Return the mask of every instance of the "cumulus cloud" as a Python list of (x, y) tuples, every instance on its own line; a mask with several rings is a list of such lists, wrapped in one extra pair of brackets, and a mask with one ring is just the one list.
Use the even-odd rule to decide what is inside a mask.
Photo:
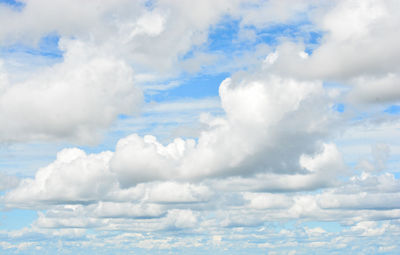
[(9, 193), (5, 196), (5, 200), (14, 203), (18, 203), (27, 207), (36, 205), (39, 202), (53, 204), (63, 203), (65, 201), (83, 203), (98, 199), (106, 194), (114, 185), (112, 173), (109, 172), (107, 164), (113, 154), (110, 152), (105, 152), (98, 154), (93, 154), (87, 155), (84, 151), (77, 149), (65, 149), (58, 153), (57, 158), (53, 163), (39, 170), (36, 174), (34, 179), (25, 179), (19, 184), (18, 188)]
[(67, 139), (83, 143), (93, 143), (102, 129), (110, 125), (112, 121), (116, 119), (119, 114), (129, 114), (136, 110), (138, 105), (141, 101), (141, 92), (133, 83), (133, 72), (127, 64), (108, 55), (100, 53), (97, 48), (93, 48), (89, 45), (75, 40), (67, 40), (59, 42), (66, 51), (63, 62), (47, 68), (25, 81), (12, 84), (2, 84), (0, 105), (1, 141), (49, 140), (54, 139)]
[[(398, 89), (399, 53), (398, 46), (400, 42), (400, 37), (392, 32), (399, 29), (400, 21), (394, 10), (398, 10), (399, 6), (395, 1), (379, 1), (371, 0), (360, 3), (352, 1), (342, 0), (330, 5), (319, 4), (308, 16), (313, 23), (313, 31), (318, 31), (322, 35), (319, 45), (309, 54), (305, 55), (306, 45), (302, 42), (286, 39), (277, 46), (274, 55), (270, 55), (267, 60), (270, 64), (265, 66), (267, 70), (287, 75), (305, 78), (315, 78), (345, 83), (353, 87), (348, 96), (349, 101), (355, 103), (372, 103), (393, 102), (399, 100)], [(275, 56), (274, 62), (270, 61), (272, 56)]]
[(352, 177), (350, 182), (340, 188), (324, 192), (318, 196), (318, 203), (322, 208), (331, 209), (335, 208), (360, 210), (364, 209), (381, 210), (399, 209), (400, 196), (399, 192), (400, 188), (399, 180), (394, 178), (395, 177), (391, 174), (372, 175), (364, 172), (359, 176)]
[[(313, 51), (311, 56), (301, 64), (300, 60), (292, 64), (289, 64), (285, 71), (292, 71), (299, 75), (302, 75), (335, 79), (342, 79), (355, 77), (366, 74), (385, 74), (389, 72), (397, 72), (398, 51), (397, 46), (400, 38), (391, 32), (397, 29), (400, 24), (400, 19), (392, 12), (399, 6), (393, 1), (378, 1), (372, 0), (361, 3), (345, 0), (339, 2), (331, 8), (321, 10), (322, 14), (316, 15), (321, 19), (315, 20), (315, 24), (325, 33), (321, 41), (321, 45)], [(290, 54), (295, 48), (282, 45), (282, 50), (284, 54)], [(283, 65), (279, 67), (284, 71)]]
[[(171, 143), (165, 146), (157, 142), (156, 138), (151, 136), (141, 137), (134, 135), (121, 139), (117, 145), (116, 151), (111, 163), (111, 168), (117, 175), (122, 185), (131, 185), (143, 181), (177, 179), (189, 180), (198, 178), (239, 175), (243, 176), (266, 172), (273, 172), (279, 174), (300, 172), (305, 170), (314, 171), (318, 166), (304, 166), (306, 160), (303, 155), (303, 165), (299, 161), (303, 154), (311, 154), (316, 152), (320, 147), (322, 139), (327, 138), (329, 134), (327, 128), (335, 122), (335, 115), (329, 103), (330, 97), (329, 93), (325, 91), (319, 82), (304, 82), (272, 76), (237, 78), (238, 80), (227, 79), (220, 85), (220, 94), (222, 106), (226, 113), (226, 118), (214, 118), (203, 114), (202, 120), (209, 126), (200, 135), (197, 141), (177, 139)], [(327, 146), (327, 154), (339, 152)], [(328, 118), (326, 113), (330, 113), (334, 118)], [(338, 157), (335, 155), (330, 155), (326, 157)], [(314, 105), (320, 103), (320, 108)], [(335, 164), (335, 167), (344, 168)]]

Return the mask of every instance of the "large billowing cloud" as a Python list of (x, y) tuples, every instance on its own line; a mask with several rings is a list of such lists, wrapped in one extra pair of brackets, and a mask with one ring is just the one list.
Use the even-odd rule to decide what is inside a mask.
[(141, 91), (134, 85), (132, 69), (126, 63), (98, 50), (90, 45), (74, 40), (64, 40), (59, 43), (65, 51), (63, 62), (47, 68), (35, 74), (27, 80), (13, 83), (7, 81), (6, 77), (1, 83), (0, 100), (0, 134), (0, 141), (15, 141), (63, 139), (68, 139), (88, 143), (96, 140), (96, 131), (100, 131), (111, 124), (119, 114), (128, 114), (133, 113), (141, 102)]
[[(118, 176), (122, 185), (129, 186), (142, 181), (177, 179), (178, 180), (193, 180), (206, 177), (216, 177), (237, 175), (242, 176), (248, 176), (257, 173), (274, 172), (280, 174), (307, 173), (310, 169), (299, 164), (301, 155), (318, 153), (324, 138), (328, 136), (328, 129), (335, 123), (336, 117), (329, 100), (329, 93), (323, 89), (319, 82), (303, 82), (266, 75), (268, 76), (240, 78), (225, 80), (220, 87), (220, 94), (222, 106), (226, 113), (226, 118), (215, 118), (211, 116), (204, 116), (203, 120), (209, 127), (200, 134), (198, 141), (177, 139), (173, 142), (164, 146), (158, 142), (155, 137), (149, 136), (142, 138), (136, 135), (121, 139), (117, 145), (115, 154), (111, 162), (111, 168)], [(332, 117), (326, 118), (328, 112)]]

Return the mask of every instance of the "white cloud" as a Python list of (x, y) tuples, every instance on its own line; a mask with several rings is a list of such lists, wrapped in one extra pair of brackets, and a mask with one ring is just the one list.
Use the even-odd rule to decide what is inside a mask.
[(387, 173), (379, 175), (372, 175), (368, 173), (362, 173), (361, 176), (355, 176), (350, 178), (350, 182), (336, 189), (326, 191), (316, 197), (318, 197), (318, 203), (322, 208), (331, 209), (335, 208), (349, 210), (353, 209), (358, 210), (368, 209), (373, 210), (384, 210), (399, 209), (400, 200), (399, 185), (399, 180), (394, 178), (392, 174)]
[[(329, 97), (319, 82), (303, 82), (271, 76), (261, 77), (244, 77), (237, 80), (226, 79), (220, 86), (221, 104), (226, 113), (226, 118), (216, 118), (203, 116), (203, 122), (209, 126), (200, 135), (197, 141), (177, 139), (173, 142), (165, 146), (159, 143), (155, 137), (149, 136), (142, 138), (136, 135), (132, 135), (119, 141), (117, 145), (116, 152), (111, 162), (111, 169), (118, 175), (119, 179), (124, 186), (144, 181), (176, 179), (192, 179), (230, 175), (250, 175), (254, 173), (273, 172), (281, 174), (301, 171), (299, 160), (302, 155), (317, 152), (321, 140), (330, 132), (323, 130), (336, 121), (334, 116), (332, 119), (327, 118), (327, 113), (336, 116), (329, 106)], [(328, 157), (340, 158), (336, 148), (326, 146)], [(338, 160), (336, 165), (330, 166), (324, 165), (320, 168), (344, 168)], [(276, 155), (281, 151), (285, 151), (285, 155)], [(320, 103), (320, 108), (314, 105)]]
[(370, 209), (374, 210), (385, 209), (397, 209), (399, 208), (398, 204), (400, 203), (400, 194), (396, 193), (381, 194), (369, 194), (364, 192), (357, 194), (333, 194), (325, 193), (319, 197), (319, 203), (322, 208), (328, 209), (332, 208), (351, 209)]
[(337, 177), (339, 176), (346, 175), (347, 169), (344, 163), (341, 155), (334, 144), (324, 144), (322, 151), (312, 157), (312, 156), (304, 154), (300, 156), (299, 163), (303, 168), (310, 172), (304, 173), (261, 173), (246, 178), (242, 177), (233, 177), (222, 180), (218, 180), (214, 185), (222, 190), (240, 190), (245, 191), (250, 190), (268, 192), (281, 192), (305, 190), (311, 190), (329, 186), (333, 186), (337, 184)]
[(160, 217), (164, 212), (160, 206), (155, 204), (140, 204), (126, 203), (104, 202), (99, 202), (90, 214), (100, 218), (114, 218), (118, 217), (127, 218), (133, 218)]
[[(100, 1), (94, 1), (82, 3), (79, 1), (68, 1), (62, 0), (57, 2), (46, 0), (32, 1), (24, 1), (24, 8), (20, 11), (14, 11), (5, 5), (1, 5), (1, 22), (9, 25), (1, 27), (0, 34), (0, 41), (7, 43), (11, 43), (22, 40), (29, 41), (36, 41), (49, 33), (56, 32), (63, 36), (71, 37), (69, 36), (90, 37), (88, 30), (94, 36), (100, 39), (105, 39), (115, 26), (130, 14), (135, 17), (143, 8), (143, 2), (139, 1), (132, 2), (123, 0), (104, 3)], [(118, 14), (112, 16), (111, 13)]]
[(166, 219), (166, 223), (168, 228), (172, 227), (173, 228), (193, 228), (197, 223), (197, 218), (195, 214), (190, 210), (173, 210), (169, 211)]
[(103, 152), (99, 154), (87, 154), (81, 150), (77, 149), (65, 149), (58, 153), (57, 158), (52, 164), (38, 170), (34, 179), (25, 179), (21, 181), (18, 187), (5, 195), (4, 200), (11, 205), (17, 203), (21, 207), (36, 207), (42, 204), (56, 204), (68, 202), (84, 203), (99, 199), (117, 184), (108, 168), (108, 162), (113, 153), (109, 152)]
[(91, 143), (95, 142), (99, 133), (121, 114), (129, 114), (136, 110), (138, 105), (141, 101), (141, 92), (134, 86), (131, 68), (121, 61), (101, 52), (82, 42), (66, 40), (59, 42), (66, 51), (63, 62), (47, 68), (40, 72), (35, 74), (29, 80), (6, 86), (2, 86), (0, 97), (0, 115), (1, 131), (0, 140), (5, 141), (49, 140), (54, 139), (67, 139), (82, 143)]
[(153, 13), (149, 12), (151, 13), (147, 13), (140, 17), (137, 21), (137, 26), (131, 33), (131, 37), (133, 37), (137, 34), (144, 33), (150, 36), (156, 36), (160, 34), (164, 29), (164, 26), (165, 20), (162, 15), (161, 15), (157, 13)]
[(149, 189), (149, 193), (146, 195), (145, 199), (152, 202), (161, 203), (185, 203), (204, 202), (210, 199), (212, 192), (207, 186), (203, 185), (197, 185), (186, 183), (163, 182), (161, 183), (155, 183), (155, 185)]
[(306, 227), (305, 230), (308, 236), (313, 237), (325, 234), (326, 233), (327, 233), (324, 229), (320, 227), (310, 228)]
[(255, 193), (244, 193), (244, 198), (249, 201), (249, 206), (250, 208), (259, 209), (268, 209), (281, 208), (281, 209), (290, 207), (291, 206), (293, 202), (292, 198), (286, 196), (282, 194), (260, 193), (259, 194)]
[(314, 9), (307, 16), (312, 22), (311, 28), (304, 28), (304, 32), (310, 31), (320, 31), (322, 37), (318, 46), (312, 50), (312, 54), (306, 57), (303, 53), (299, 56), (298, 52), (304, 52), (306, 45), (299, 40), (283, 39), (276, 49), (275, 54), (280, 56), (273, 61), (273, 64), (265, 66), (268, 71), (286, 75), (309, 79), (314, 78), (345, 83), (352, 86), (351, 90), (348, 96), (348, 101), (355, 103), (368, 103), (397, 102), (400, 97), (398, 93), (399, 55), (398, 45), (400, 44), (400, 37), (394, 32), (400, 28), (400, 18), (395, 14), (399, 7), (396, 1), (388, 0), (384, 1), (368, 0), (361, 3), (347, 0), (343, 0), (328, 4), (319, 3), (315, 5), (311, 4), (304, 6), (304, 11), (308, 8)]
[(351, 77), (367, 74), (379, 74), (396, 71), (397, 67), (399, 52), (397, 47), (400, 37), (391, 33), (399, 27), (400, 23), (399, 17), (393, 13), (399, 8), (395, 1), (383, 1), (369, 0), (362, 3), (357, 3), (353, 1), (341, 1), (323, 17), (321, 24), (323, 30), (327, 31), (326, 40), (320, 47), (314, 51), (311, 60), (315, 68), (313, 72), (326, 77), (340, 78)]
[(185, 141), (181, 139), (177, 139), (172, 143), (166, 146), (164, 146), (157, 142), (156, 138), (152, 136), (146, 136), (142, 138), (135, 134), (120, 140), (117, 145), (115, 154), (111, 162), (111, 168), (117, 174), (122, 186), (127, 186), (138, 183), (155, 180), (169, 179), (176, 174), (177, 170), (176, 170), (179, 160), (187, 150), (194, 147), (194, 140), (189, 140)]
[(387, 225), (385, 224), (379, 227), (378, 228), (378, 223), (373, 221), (363, 221), (365, 222), (360, 222), (355, 225), (356, 226), (351, 227), (351, 231), (357, 232), (363, 236), (379, 236), (383, 235), (386, 229)]
[(395, 103), (399, 101), (400, 97), (399, 86), (400, 88), (400, 77), (399, 73), (389, 73), (383, 76), (373, 77), (365, 77), (363, 76), (358, 78), (353, 81), (354, 87), (348, 95), (348, 101), (352, 102), (361, 103), (372, 103), (376, 104), (383, 103)]

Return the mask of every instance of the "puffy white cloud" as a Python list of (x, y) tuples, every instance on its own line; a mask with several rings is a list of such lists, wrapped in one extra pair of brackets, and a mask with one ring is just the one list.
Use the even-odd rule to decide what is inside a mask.
[(102, 197), (117, 184), (113, 175), (108, 168), (108, 162), (112, 156), (112, 152), (104, 152), (97, 154), (91, 154), (87, 155), (84, 151), (77, 149), (65, 149), (58, 153), (57, 158), (52, 164), (38, 170), (34, 179), (23, 179), (17, 188), (7, 193), (4, 198), (5, 202), (11, 204), (17, 204), (21, 207), (37, 207), (41, 204), (57, 204), (65, 202), (85, 203), (97, 200)]
[(377, 222), (371, 221), (364, 221), (358, 223), (354, 226), (352, 226), (350, 230), (358, 233), (362, 235), (363, 236), (381, 236), (385, 232), (387, 225), (388, 224), (385, 224), (379, 227)]
[(318, 197), (318, 203), (322, 208), (329, 209), (335, 208), (348, 210), (352, 209), (359, 210), (367, 209), (374, 210), (384, 210), (399, 209), (400, 199), (400, 184), (399, 180), (394, 178), (392, 174), (387, 173), (379, 175), (372, 175), (364, 172), (359, 176), (355, 176), (351, 178), (349, 183), (347, 183), (343, 186), (336, 189), (326, 191), (316, 197)]
[(400, 183), (398, 179), (396, 179), (394, 175), (386, 172), (379, 175), (373, 175), (367, 172), (362, 172), (360, 176), (355, 176), (351, 177), (351, 181), (348, 186), (344, 188), (345, 192), (349, 191), (350, 192), (366, 191), (370, 192), (374, 192), (395, 193), (400, 191)]
[(197, 218), (195, 214), (190, 210), (172, 210), (170, 211), (169, 211), (167, 216), (166, 219), (166, 227), (169, 228), (179, 228), (177, 229), (184, 228), (192, 228), (196, 226), (197, 220)]
[[(87, 209), (99, 217), (122, 217), (128, 215), (140, 217), (141, 214), (151, 216), (162, 214), (161, 209), (152, 204), (178, 204), (207, 202), (212, 197), (213, 193), (211, 189), (205, 185), (180, 182), (154, 182), (142, 183), (130, 188), (121, 188), (122, 184), (118, 180), (117, 176), (110, 169), (110, 163), (113, 153), (109, 151), (96, 154), (87, 154), (79, 149), (74, 148), (61, 150), (57, 155), (57, 159), (49, 165), (38, 170), (34, 178), (28, 178), (14, 184), (10, 182), (6, 188), (13, 188), (1, 198), (7, 207), (32, 208), (50, 208), (57, 205), (88, 205)], [(14, 180), (13, 178), (9, 178), (4, 181)], [(97, 204), (95, 209), (93, 204)]]
[(185, 141), (181, 139), (177, 139), (172, 143), (166, 146), (164, 146), (157, 142), (156, 138), (152, 136), (146, 136), (142, 138), (135, 134), (125, 138), (121, 139), (116, 146), (116, 151), (111, 163), (111, 167), (118, 175), (120, 182), (124, 187), (132, 183), (137, 183), (161, 179), (170, 179), (176, 171), (178, 159), (182, 157), (188, 147), (189, 149), (194, 146), (194, 141), (192, 140)]
[[(400, 7), (395, 1), (381, 1), (371, 0), (361, 3), (345, 0), (339, 2), (323, 16), (321, 22), (316, 21), (327, 34), (323, 38), (321, 46), (314, 51), (310, 59), (311, 67), (313, 67), (312, 72), (316, 75), (337, 79), (357, 76), (365, 74), (384, 74), (391, 72), (398, 71), (397, 66), (399, 53), (397, 45), (399, 44), (400, 37), (392, 33), (400, 27), (400, 18), (392, 12)], [(301, 70), (307, 70), (308, 67)]]
[(99, 51), (87, 44), (74, 40), (64, 40), (60, 43), (66, 50), (63, 62), (47, 68), (25, 81), (3, 86), (0, 92), (0, 115), (1, 131), (0, 140), (5, 141), (45, 140), (56, 139), (67, 139), (83, 143), (94, 142), (102, 129), (110, 125), (112, 121), (116, 119), (119, 114), (129, 114), (133, 112), (141, 101), (141, 92), (133, 83), (133, 74), (131, 68), (125, 63)]
[(333, 174), (334, 175), (344, 171), (346, 167), (341, 157), (341, 155), (337, 148), (335, 144), (324, 144), (322, 152), (313, 157), (306, 155), (302, 155), (300, 158), (300, 163), (302, 167), (312, 172), (318, 172), (324, 175), (329, 175)]
[(343, 0), (325, 4), (321, 3), (304, 5), (302, 10), (313, 9), (307, 16), (312, 23), (311, 27), (303, 28), (302, 32), (317, 31), (323, 36), (319, 39), (318, 46), (314, 48), (311, 54), (306, 56), (304, 51), (308, 46), (300, 40), (283, 39), (277, 46), (275, 52), (267, 57), (265, 68), (270, 72), (303, 78), (314, 78), (345, 83), (351, 86), (347, 101), (354, 103), (371, 103), (394, 102), (398, 101), (400, 97), (398, 93), (399, 55), (398, 45), (400, 44), (400, 37), (394, 32), (400, 29), (400, 18), (395, 14), (399, 7), (396, 1), (388, 0), (383, 1), (369, 0), (361, 3), (349, 0)]

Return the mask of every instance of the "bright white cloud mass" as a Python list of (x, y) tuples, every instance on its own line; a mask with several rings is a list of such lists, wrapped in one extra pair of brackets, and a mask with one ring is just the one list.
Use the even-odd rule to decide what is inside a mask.
[(64, 0), (0, 0), (0, 156), (0, 254), (371, 254), (400, 254), (400, 37), (400, 3), (395, 0), (278, 1), (238, 0), (171, 1), (163, 0), (68, 1)]

